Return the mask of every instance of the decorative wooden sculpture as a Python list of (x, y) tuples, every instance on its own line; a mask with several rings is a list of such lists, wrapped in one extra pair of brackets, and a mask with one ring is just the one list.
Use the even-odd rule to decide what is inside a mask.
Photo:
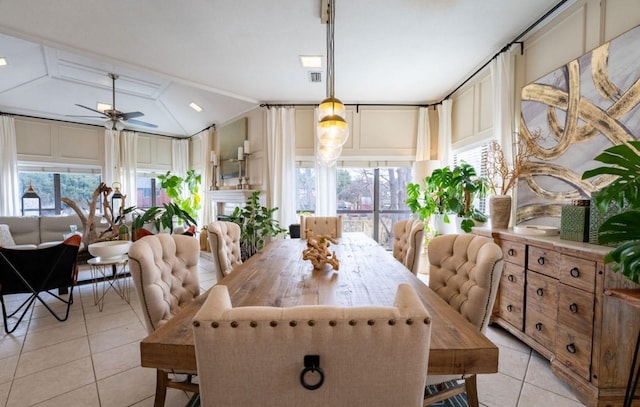
[(315, 270), (321, 270), (325, 264), (330, 264), (334, 270), (339, 270), (339, 261), (334, 250), (331, 254), (329, 250), (330, 243), (337, 244), (338, 242), (329, 235), (324, 235), (314, 236), (311, 229), (305, 229), (305, 237), (307, 241), (307, 248), (303, 250), (303, 259), (311, 261)]
[[(119, 214), (114, 214), (108, 198), (112, 192), (112, 188), (103, 183), (101, 183), (94, 191), (92, 195), (92, 199), (89, 203), (88, 218), (73, 200), (65, 197), (60, 199), (76, 212), (81, 220), (84, 229), (83, 236), (84, 248), (88, 247), (89, 244), (101, 241), (114, 240), (118, 238), (119, 226), (125, 221), (121, 216), (117, 224), (115, 221)], [(96, 220), (95, 213), (98, 200), (102, 196), (103, 217), (111, 226), (99, 234), (96, 229)], [(122, 199), (122, 207), (125, 207), (125, 203), (126, 195)]]

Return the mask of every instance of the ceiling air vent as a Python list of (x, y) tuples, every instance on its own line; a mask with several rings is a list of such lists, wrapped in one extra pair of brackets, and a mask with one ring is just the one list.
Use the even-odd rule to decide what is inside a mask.
[(310, 82), (315, 83), (321, 83), (322, 81), (322, 73), (320, 72), (309, 72), (309, 78)]

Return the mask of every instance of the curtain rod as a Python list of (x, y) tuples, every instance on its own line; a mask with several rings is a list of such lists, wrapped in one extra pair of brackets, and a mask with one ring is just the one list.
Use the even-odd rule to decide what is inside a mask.
[(448, 99), (456, 92), (467, 83), (487, 66), (502, 53), (507, 51), (511, 46), (515, 44), (519, 44), (521, 48), (521, 55), (523, 52), (523, 42), (518, 40), (524, 37), (527, 33), (533, 29), (557, 10), (569, 0), (562, 0), (558, 3), (551, 9), (527, 28), (513, 40), (507, 44), (489, 60), (479, 68), (457, 87), (440, 101), (441, 104), (443, 101)]
[[(95, 127), (99, 127), (104, 128), (104, 126), (75, 122), (66, 120), (47, 118), (33, 116), (21, 114), (11, 113), (4, 112), (0, 111), (0, 115), (13, 116), (43, 120), (65, 123), (75, 124)], [(143, 131), (131, 130), (126, 131), (135, 131), (133, 132), (144, 134), (156, 136), (167, 137), (180, 140), (185, 139), (189, 138), (183, 138), (174, 136), (152, 133)]]
[[(345, 106), (356, 106), (356, 111), (358, 111), (360, 106), (371, 107), (375, 107), (394, 106), (398, 107), (402, 106), (409, 107), (434, 107), (442, 103), (442, 101), (434, 103), (428, 104), (413, 104), (403, 103), (399, 104), (389, 103), (344, 103)], [(278, 104), (272, 104), (265, 103), (258, 105), (261, 107), (265, 107), (269, 109), (276, 107), (297, 107), (306, 106), (310, 107), (314, 106), (318, 106), (319, 103), (300, 103)]]

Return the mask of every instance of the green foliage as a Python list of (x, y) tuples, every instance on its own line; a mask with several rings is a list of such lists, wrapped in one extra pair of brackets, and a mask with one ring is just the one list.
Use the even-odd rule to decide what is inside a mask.
[[(171, 175), (170, 170), (164, 175), (159, 175), (160, 186), (176, 206), (187, 212), (192, 219), (196, 219), (198, 211), (201, 209), (201, 199), (199, 191), (201, 180), (201, 175), (196, 174), (194, 170), (188, 170), (185, 178), (175, 175)], [(188, 190), (188, 196), (183, 198), (183, 192)], [(171, 210), (178, 213), (174, 208), (166, 208), (166, 204), (164, 209)], [(177, 219), (181, 220), (180, 215)]]
[(621, 271), (624, 276), (635, 283), (640, 283), (640, 141), (631, 141), (625, 144), (617, 145), (609, 148), (593, 159), (608, 165), (583, 172), (582, 180), (601, 175), (611, 175), (616, 176), (613, 182), (602, 188), (594, 197), (597, 209), (605, 212), (610, 203), (616, 203), (619, 208), (627, 207), (624, 211), (607, 219), (600, 227), (598, 231), (598, 242), (603, 244), (614, 243), (623, 243), (605, 256), (605, 263), (615, 262), (612, 268), (616, 272)]
[(456, 199), (453, 201), (455, 206), (453, 209), (462, 220), (461, 225), (461, 229), (469, 233), (475, 225), (475, 221), (482, 222), (486, 222), (488, 218), (481, 212), (472, 206), (476, 197), (483, 198), (487, 193), (489, 182), (485, 177), (479, 177), (474, 167), (463, 161), (453, 169), (453, 183), (455, 187)]
[(261, 205), (259, 201), (259, 192), (255, 192), (248, 197), (244, 207), (236, 207), (233, 213), (226, 219), (239, 225), (241, 229), (241, 245), (242, 259), (246, 260), (264, 247), (267, 238), (275, 236), (282, 233), (287, 233), (286, 229), (282, 228), (277, 220), (273, 219), (273, 215), (278, 209), (278, 207), (270, 208)]
[(488, 185), (486, 178), (478, 177), (474, 168), (463, 161), (462, 164), (452, 169), (448, 167), (434, 170), (430, 176), (425, 177), (423, 184), (411, 183), (407, 185), (407, 198), (405, 202), (413, 213), (418, 214), (420, 220), (426, 223), (433, 214), (443, 214), (445, 223), (451, 222), (447, 214), (456, 214), (464, 218), (461, 225), (462, 229), (469, 232), (475, 224), (474, 220), (482, 222), (486, 221), (486, 216), (476, 209), (472, 207), (472, 203), (476, 196), (483, 197), (486, 193)]

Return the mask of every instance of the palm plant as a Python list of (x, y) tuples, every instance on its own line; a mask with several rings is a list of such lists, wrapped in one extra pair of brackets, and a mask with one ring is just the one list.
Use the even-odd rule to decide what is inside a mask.
[(635, 283), (640, 283), (640, 141), (629, 141), (628, 143), (612, 146), (593, 159), (609, 165), (585, 171), (581, 179), (585, 179), (600, 175), (607, 175), (616, 177), (611, 183), (601, 189), (594, 197), (597, 210), (606, 211), (610, 204), (615, 203), (618, 208), (624, 208), (622, 212), (608, 218), (598, 229), (598, 242), (602, 244), (621, 243), (618, 247), (609, 252), (605, 257), (605, 263), (615, 263), (611, 268), (616, 272), (621, 271), (624, 276)]
[(472, 227), (475, 226), (475, 221), (482, 222), (486, 222), (487, 218), (483, 213), (473, 206), (473, 202), (476, 197), (482, 198), (486, 195), (488, 187), (488, 180), (484, 177), (478, 176), (476, 171), (472, 165), (462, 161), (461, 164), (456, 166), (453, 170), (453, 184), (455, 187), (455, 198), (450, 201), (452, 208), (462, 220), (461, 225), (461, 229), (468, 233), (471, 232)]

